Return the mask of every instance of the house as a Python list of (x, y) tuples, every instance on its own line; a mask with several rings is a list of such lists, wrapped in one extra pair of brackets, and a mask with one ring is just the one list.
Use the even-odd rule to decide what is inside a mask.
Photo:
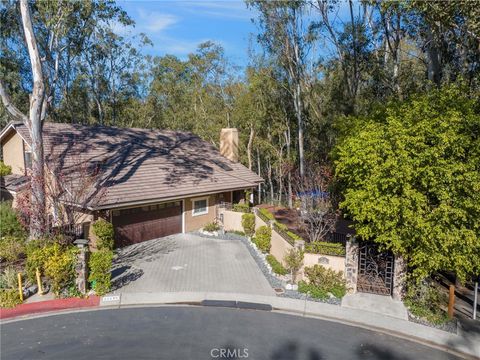
[[(236, 129), (222, 129), (220, 143), (220, 150), (192, 133), (184, 132), (54, 123), (46, 122), (43, 128), (43, 135), (46, 165), (46, 181), (54, 182), (60, 176), (69, 178), (69, 188), (64, 191), (62, 201), (68, 205), (76, 208), (82, 215), (81, 222), (87, 225), (101, 216), (114, 224), (117, 247), (178, 233), (194, 231), (215, 220), (217, 205), (223, 202), (236, 202), (244, 198), (245, 190), (256, 189), (263, 179), (238, 162), (238, 133)], [(21, 123), (11, 122), (1, 131), (0, 136), (4, 163), (12, 167), (12, 174), (2, 179), (2, 197), (15, 198), (16, 194), (28, 183), (27, 172), (31, 164), (30, 139), (27, 128)], [(81, 197), (69, 196), (73, 192), (82, 193)], [(95, 174), (95, 180), (85, 179)]]

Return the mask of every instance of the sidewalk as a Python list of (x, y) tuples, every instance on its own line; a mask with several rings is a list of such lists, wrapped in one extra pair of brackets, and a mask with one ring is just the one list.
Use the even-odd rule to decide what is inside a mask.
[(453, 350), (480, 359), (480, 333), (462, 331), (460, 325), (457, 335), (397, 318), (387, 316), (377, 313), (317, 302), (300, 300), (283, 297), (228, 293), (187, 292), (165, 293), (151, 293), (130, 293), (116, 294), (101, 299), (100, 306), (115, 307), (146, 305), (173, 304), (198, 304), (205, 300), (223, 300), (238, 301), (270, 305), (277, 311), (312, 317), (317, 317), (385, 333), (439, 348), (446, 351)]

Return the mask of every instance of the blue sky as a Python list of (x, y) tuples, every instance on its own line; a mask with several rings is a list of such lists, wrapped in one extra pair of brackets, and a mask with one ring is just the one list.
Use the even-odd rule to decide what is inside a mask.
[(256, 25), (251, 22), (254, 12), (248, 9), (243, 1), (227, 0), (203, 1), (184, 1), (180, 0), (170, 1), (160, 1), (118, 0), (117, 4), (123, 8), (136, 23), (135, 28), (128, 32), (123, 28), (116, 26), (114, 30), (122, 34), (131, 33), (131, 35), (143, 32), (151, 39), (154, 45), (144, 49), (144, 53), (152, 55), (172, 54), (182, 58), (194, 51), (199, 43), (209, 40), (218, 43), (224, 47), (226, 56), (235, 64), (243, 66), (247, 65), (249, 44), (255, 42)]

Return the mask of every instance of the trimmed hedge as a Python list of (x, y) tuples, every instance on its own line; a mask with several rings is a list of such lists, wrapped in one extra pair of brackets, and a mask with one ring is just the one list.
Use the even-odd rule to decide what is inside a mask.
[(330, 255), (335, 256), (344, 256), (346, 253), (346, 249), (344, 245), (340, 243), (335, 243), (318, 241), (318, 242), (309, 243), (305, 244), (305, 252), (316, 254)]
[(232, 211), (244, 213), (250, 213), (250, 207), (248, 203), (237, 203), (232, 205)]
[(113, 249), (114, 243), (114, 229), (113, 224), (101, 218), (94, 222), (92, 226), (94, 234), (97, 238), (96, 248), (100, 250), (105, 249)]
[(275, 218), (274, 216), (268, 209), (264, 208), (258, 208), (258, 214), (260, 218), (266, 222), (270, 221), (275, 220)]
[(270, 254), (266, 256), (267, 263), (268, 262), (272, 268), (273, 272), (279, 275), (284, 275), (288, 274), (288, 272), (286, 268), (272, 255)]
[(103, 249), (98, 251), (94, 252), (90, 255), (89, 264), (89, 279), (88, 279), (91, 284), (91, 286), (95, 291), (97, 295), (103, 295), (109, 292), (111, 288), (111, 271), (113, 256), (113, 251), (107, 249)]

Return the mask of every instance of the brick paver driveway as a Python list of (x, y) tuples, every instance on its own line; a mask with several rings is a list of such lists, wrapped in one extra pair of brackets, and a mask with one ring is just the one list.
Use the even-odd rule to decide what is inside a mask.
[(113, 287), (116, 292), (175, 292), (179, 291), (192, 292), (231, 292), (264, 295), (274, 295), (273, 290), (245, 246), (241, 241), (205, 238), (192, 234), (178, 234), (133, 245), (117, 250), (117, 255), (115, 259), (112, 274)]

